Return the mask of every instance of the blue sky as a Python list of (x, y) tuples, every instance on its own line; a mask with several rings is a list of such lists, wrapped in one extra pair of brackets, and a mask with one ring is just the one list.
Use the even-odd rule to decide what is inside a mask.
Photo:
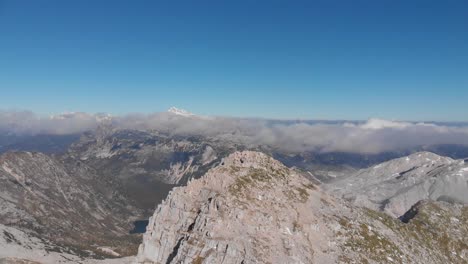
[(273, 1), (45, 1), (0, 0), (0, 109), (27, 109), (43, 114), (73, 111), (122, 113), (163, 111), (174, 105), (201, 114), (287, 118), (336, 119), (366, 119), (370, 117), (411, 120), (468, 121), (468, 1), (374, 1)]

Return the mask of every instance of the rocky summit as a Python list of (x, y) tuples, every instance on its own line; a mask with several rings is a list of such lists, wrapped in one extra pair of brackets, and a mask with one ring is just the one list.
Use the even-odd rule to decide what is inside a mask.
[(448, 201), (421, 201), (413, 206), (399, 219), (374, 209), (359, 206), (340, 197), (333, 197), (311, 182), (300, 172), (286, 167), (269, 156), (258, 152), (246, 151), (233, 153), (199, 179), (190, 181), (186, 187), (176, 187), (157, 209), (151, 219), (134, 263), (363, 263), (468, 263), (468, 210), (466, 206)]
[[(171, 193), (169, 197), (157, 210), (150, 222), (148, 230), (144, 237), (144, 241), (139, 250), (138, 261), (143, 263), (149, 261), (156, 263), (195, 263), (199, 262), (214, 263), (250, 263), (261, 261), (268, 262), (275, 261), (285, 263), (301, 262), (308, 263), (312, 261), (315, 248), (308, 240), (308, 234), (314, 227), (314, 212), (307, 209), (319, 203), (321, 194), (315, 186), (305, 178), (291, 171), (278, 162), (263, 154), (255, 152), (236, 152), (225, 159), (221, 165), (211, 170), (200, 179), (190, 182), (187, 187), (178, 188)], [(299, 227), (305, 228), (307, 232), (298, 232)]]

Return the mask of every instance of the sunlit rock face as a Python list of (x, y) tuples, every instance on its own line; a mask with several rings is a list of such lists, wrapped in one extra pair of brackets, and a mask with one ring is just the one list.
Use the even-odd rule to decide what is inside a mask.
[[(207, 263), (250, 263), (255, 262), (310, 263), (314, 258), (314, 252), (320, 246), (311, 244), (309, 234), (317, 229), (317, 218), (311, 208), (319, 205), (322, 194), (309, 180), (262, 153), (245, 151), (235, 153), (224, 159), (221, 165), (211, 170), (200, 179), (190, 182), (186, 188), (176, 188), (169, 197), (156, 211), (150, 222), (138, 255), (138, 262), (150, 261), (156, 263), (190, 263), (202, 260)], [(324, 239), (323, 235), (318, 233), (314, 240)]]
[[(279, 162), (262, 153), (246, 151), (233, 153), (199, 179), (191, 181), (186, 187), (175, 188), (168, 197), (156, 210), (151, 218), (134, 263), (441, 263), (445, 262), (466, 263), (468, 256), (468, 210), (466, 206), (440, 201), (422, 201), (410, 209), (403, 221), (376, 210), (358, 206), (340, 198), (333, 198), (299, 172), (285, 167)], [(437, 234), (432, 234), (432, 230), (437, 230)]]

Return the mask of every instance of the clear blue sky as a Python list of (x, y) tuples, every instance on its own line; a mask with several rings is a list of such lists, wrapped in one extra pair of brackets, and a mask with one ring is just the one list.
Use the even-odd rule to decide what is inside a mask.
[(173, 105), (203, 114), (289, 118), (336, 119), (364, 119), (371, 117), (412, 120), (468, 121), (468, 1), (401, 1), (391, 0), (347, 1), (273, 1), (42, 1), (0, 0), (0, 109), (29, 109), (43, 114), (74, 111), (122, 113), (163, 111)]

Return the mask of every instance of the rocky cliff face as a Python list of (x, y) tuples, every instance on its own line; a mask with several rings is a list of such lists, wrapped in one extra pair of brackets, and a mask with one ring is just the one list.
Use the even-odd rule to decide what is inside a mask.
[(117, 179), (123, 183), (125, 193), (130, 197), (138, 201), (140, 207), (153, 210), (155, 205), (162, 201), (173, 186), (185, 185), (189, 179), (200, 177), (209, 169), (218, 164), (222, 158), (234, 150), (235, 146), (199, 137), (183, 137), (171, 136), (156, 132), (131, 130), (120, 130), (104, 127), (92, 133), (87, 133), (70, 148), (66, 156), (79, 160), (88, 166), (93, 168), (106, 177)]
[(277, 161), (261, 153), (246, 151), (234, 153), (200, 179), (191, 181), (188, 186), (175, 188), (168, 197), (157, 209), (151, 219), (136, 259), (136, 263), (409, 263), (466, 263), (468, 256), (468, 216), (466, 207), (442, 202), (422, 202), (406, 217), (404, 222), (380, 212), (356, 206), (338, 198), (332, 198), (298, 172), (287, 168)]
[[(202, 179), (191, 181), (187, 187), (175, 189), (170, 196), (157, 210), (150, 223), (138, 256), (139, 262), (151, 261), (155, 263), (198, 263), (202, 261), (209, 263), (252, 263), (257, 261), (291, 263), (310, 263), (313, 259), (313, 252), (318, 249), (309, 240), (308, 233), (314, 231), (316, 218), (310, 209), (315, 204), (319, 204), (321, 195), (310, 181), (263, 154), (255, 152), (236, 152), (225, 159), (221, 165), (207, 173)], [(304, 232), (298, 230), (304, 228)]]
[(87, 133), (69, 149), (69, 154), (96, 168), (100, 168), (112, 173), (117, 177), (124, 179), (134, 178), (143, 175), (151, 179), (168, 184), (178, 184), (198, 175), (200, 170), (201, 175), (212, 165), (221, 158), (224, 153), (224, 149), (218, 148), (217, 144), (201, 138), (193, 137), (173, 137), (156, 132), (131, 130), (117, 130), (110, 128), (103, 128), (93, 133)]
[(78, 161), (63, 160), (39, 153), (23, 152), (10, 152), (0, 156), (0, 223), (20, 229), (25, 232), (55, 242), (53, 243), (74, 247), (83, 251), (89, 250), (99, 253), (101, 247), (113, 248), (121, 254), (127, 254), (132, 253), (131, 249), (138, 238), (127, 236), (128, 232), (131, 228), (131, 217), (137, 217), (141, 212), (115, 190), (109, 179), (99, 176), (90, 168)]

